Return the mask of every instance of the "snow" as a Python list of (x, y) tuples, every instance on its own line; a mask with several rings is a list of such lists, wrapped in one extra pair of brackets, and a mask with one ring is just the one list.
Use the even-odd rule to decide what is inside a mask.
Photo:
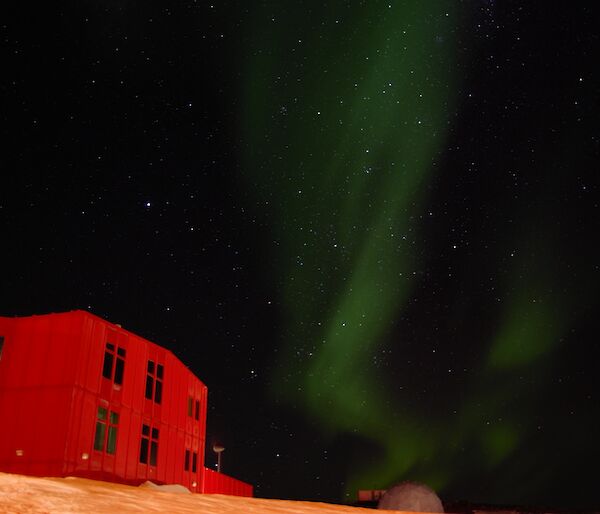
[(208, 494), (181, 494), (181, 492), (168, 492), (150, 487), (141, 488), (79, 478), (40, 478), (4, 473), (0, 473), (0, 512), (9, 514), (50, 513), (149, 513), (156, 512), (165, 513), (240, 514), (366, 514), (375, 512), (369, 509), (313, 502), (251, 498)]

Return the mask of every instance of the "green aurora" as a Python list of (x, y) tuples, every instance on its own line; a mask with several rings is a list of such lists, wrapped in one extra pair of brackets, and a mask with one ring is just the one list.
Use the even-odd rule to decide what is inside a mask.
[[(376, 459), (356, 465), (346, 481), (346, 496), (361, 488), (383, 488), (400, 479), (418, 479), (441, 491), (448, 486), (466, 447), (471, 448), (482, 468), (491, 470), (513, 454), (529, 429), (519, 422), (520, 408), (508, 409), (508, 400), (519, 388), (524, 368), (534, 360), (543, 362), (564, 326), (552, 298), (543, 296), (544, 270), (521, 281), (516, 270), (503, 286), (515, 300), (502, 306), (500, 326), (484, 349), (482, 369), (473, 374), (451, 424), (396, 400), (397, 386), (388, 377), (370, 371), (366, 364), (386, 354), (393, 323), (408, 303), (417, 279), (415, 271), (424, 250), (418, 243), (422, 220), (427, 217), (427, 185), (435, 176), (456, 111), (459, 85), (457, 30), (466, 15), (453, 2), (370, 2), (351, 6), (339, 1), (321, 9), (321, 29), (308, 34), (301, 31), (307, 17), (318, 15), (291, 5), (268, 1), (252, 13), (251, 45), (245, 49), (243, 91), (243, 163), (245, 178), (275, 223), (271, 226), (277, 246), (270, 256), (272, 272), (280, 283), (284, 331), (272, 382), (272, 394), (277, 400), (299, 409), (333, 439), (344, 434), (364, 440), (378, 449)], [(523, 406), (533, 401), (539, 390), (535, 386), (523, 392)], [(500, 421), (488, 426), (485, 421), (493, 415)], [(402, 349), (402, 341), (394, 340), (394, 348)]]

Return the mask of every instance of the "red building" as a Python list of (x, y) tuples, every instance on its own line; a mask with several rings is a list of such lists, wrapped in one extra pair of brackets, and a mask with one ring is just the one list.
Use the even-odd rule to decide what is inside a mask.
[(0, 317), (0, 471), (41, 476), (77, 476), (133, 484), (150, 480), (159, 484), (181, 484), (193, 491), (252, 496), (252, 486), (204, 467), (206, 435), (207, 387), (180, 361), (168, 350), (85, 311), (16, 318)]

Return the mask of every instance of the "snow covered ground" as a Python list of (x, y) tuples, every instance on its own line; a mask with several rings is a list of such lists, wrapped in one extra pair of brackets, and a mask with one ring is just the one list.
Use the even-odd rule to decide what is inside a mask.
[(142, 513), (140, 512), (223, 514), (358, 514), (374, 513), (374, 510), (312, 502), (273, 500), (217, 495), (185, 494), (161, 491), (152, 488), (136, 487), (77, 478), (38, 478), (12, 474), (0, 473), (0, 513), (35, 513)]

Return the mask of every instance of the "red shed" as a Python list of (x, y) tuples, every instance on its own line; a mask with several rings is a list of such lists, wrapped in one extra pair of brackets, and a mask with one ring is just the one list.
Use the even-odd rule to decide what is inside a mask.
[(180, 361), (168, 350), (85, 311), (15, 318), (0, 317), (0, 471), (42, 476), (77, 476), (133, 484), (149, 480), (159, 484), (181, 484), (196, 492), (213, 492), (252, 496), (252, 486), (204, 467), (207, 403), (207, 387)]

